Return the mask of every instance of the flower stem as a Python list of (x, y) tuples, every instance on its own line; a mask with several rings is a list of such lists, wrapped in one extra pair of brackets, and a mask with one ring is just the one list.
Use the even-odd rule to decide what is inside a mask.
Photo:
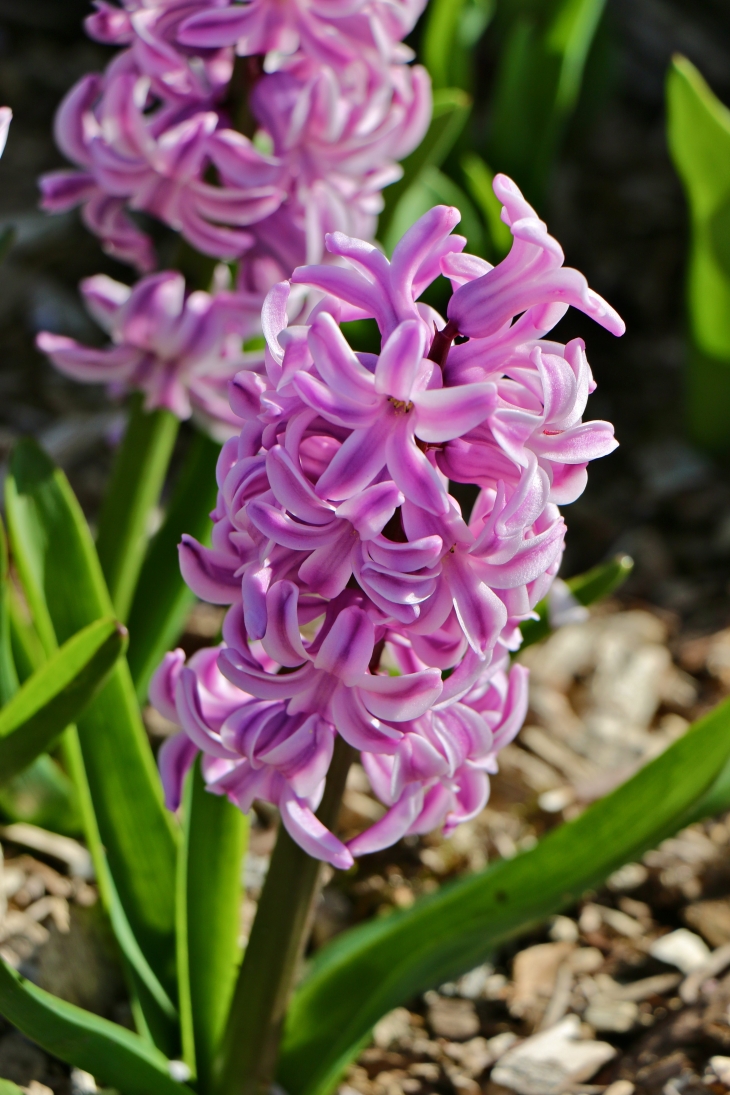
[(143, 410), (142, 397), (136, 394), (132, 398), (127, 430), (116, 457), (108, 490), (101, 510), (97, 540), (97, 550), (116, 612), (122, 622), (126, 620), (147, 545), (151, 512), (158, 501), (168, 468), (180, 422), (170, 411), (161, 409), (148, 413)]
[(435, 331), (433, 340), (429, 351), (427, 357), (442, 367), (444, 366), (452, 343), (454, 338), (458, 333), (458, 329), (449, 320), (441, 331)]
[[(281, 824), (278, 837), (239, 975), (218, 1062), (218, 1095), (266, 1095), (274, 1079), (279, 1043), (288, 1002), (297, 969), (309, 932), (314, 901), (323, 864), (302, 851)], [(354, 754), (352, 748), (338, 736), (322, 802), (316, 816), (329, 828), (336, 823), (348, 771)]]

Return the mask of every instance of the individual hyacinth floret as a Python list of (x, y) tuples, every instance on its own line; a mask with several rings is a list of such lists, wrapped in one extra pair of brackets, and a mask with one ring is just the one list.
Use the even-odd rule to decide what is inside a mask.
[[(309, 853), (341, 867), (402, 837), (444, 825), (446, 832), (484, 808), (499, 749), (517, 733), (526, 712), (526, 670), (508, 661), (521, 642), (519, 627), (549, 590), (562, 558), (565, 524), (557, 505), (574, 500), (585, 487), (587, 463), (616, 448), (610, 423), (581, 420), (593, 381), (580, 338), (563, 345), (545, 337), (572, 304), (618, 335), (624, 324), (577, 271), (563, 267), (563, 252), (511, 181), (499, 175), (493, 184), (514, 239), (509, 256), (496, 267), (462, 253), (466, 240), (451, 233), (460, 218), (457, 209), (435, 207), (407, 232), (388, 261), (374, 245), (336, 233), (327, 238), (327, 249), (340, 263), (304, 266), (270, 291), (264, 306), (265, 372), (241, 371), (231, 385), (231, 407), (241, 421), (241, 433), (224, 444), (218, 466), (219, 491), (210, 549), (185, 536), (180, 551), (182, 574), (204, 600), (229, 606), (220, 650), (197, 653), (185, 667), (181, 650), (167, 656), (152, 685), (152, 701), (184, 729), (163, 748), (161, 765), (169, 806), (177, 807), (183, 774), (199, 751), (206, 785), (247, 810), (256, 797), (276, 804), (288, 831)], [(315, 817), (337, 737), (357, 751), (385, 815), (346, 846)], [(382, 337), (379, 355), (352, 351), (339, 325), (353, 319), (375, 319)], [(442, 272), (453, 284), (446, 321), (418, 298)], [(319, 292), (306, 317), (287, 318), (292, 283)], [(465, 514), (449, 489), (449, 479), (479, 487), (471, 514)]]
[(186, 294), (184, 277), (179, 272), (165, 271), (142, 279), (132, 288), (101, 274), (82, 281), (81, 290), (89, 311), (113, 341), (108, 348), (87, 347), (65, 336), (41, 331), (36, 343), (62, 372), (76, 380), (106, 384), (114, 395), (136, 390), (144, 392), (146, 410), (166, 408), (183, 420), (195, 415), (207, 431), (225, 440), (240, 423), (228, 400), (229, 379), (240, 369), (260, 366), (262, 354), (242, 352), (240, 344), (260, 329), (258, 298), (248, 293), (222, 290), (212, 294), (201, 291)]
[(108, 252), (147, 273), (157, 263), (150, 238), (129, 215), (130, 210), (150, 214), (179, 233), (200, 252), (228, 261), (248, 256), (241, 276), (247, 286), (265, 289), (300, 263), (320, 256), (325, 232), (338, 228), (371, 236), (382, 204), (381, 189), (400, 175), (399, 161), (420, 143), (431, 116), (430, 84), (424, 68), (407, 64), (413, 54), (398, 40), (410, 30), (423, 4), (407, 0), (392, 4), (372, 0), (231, 4), (192, 0), (126, 0), (121, 8), (101, 0), (85, 24), (92, 38), (122, 47), (103, 74), (87, 74), (72, 88), (59, 108), (55, 128), (57, 144), (76, 169), (52, 172), (41, 180), (43, 207), (53, 213), (81, 205), (86, 226), (100, 237)]

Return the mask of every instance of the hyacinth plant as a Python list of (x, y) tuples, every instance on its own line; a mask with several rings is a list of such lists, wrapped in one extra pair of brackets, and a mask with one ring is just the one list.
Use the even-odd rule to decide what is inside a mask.
[[(501, 748), (520, 730), (527, 708), (527, 674), (515, 653), (618, 584), (629, 567), (620, 559), (564, 584), (557, 579), (567, 530), (561, 511), (585, 490), (588, 464), (617, 445), (610, 423), (583, 418), (594, 383), (582, 339), (549, 335), (573, 306), (619, 337), (622, 320), (574, 268), (513, 180), (491, 172), (475, 153), (460, 161), (490, 233), (490, 263), (456, 233), (460, 210), (422, 198), (458, 183), (437, 168), (463, 125), (464, 89), (432, 89), (404, 42), (425, 5), (417, 0), (150, 0), (98, 1), (86, 27), (93, 38), (119, 48), (104, 72), (81, 79), (58, 109), (57, 144), (73, 165), (41, 180), (43, 206), (51, 213), (76, 207), (105, 250), (141, 275), (134, 285), (97, 274), (81, 284), (85, 304), (109, 338), (108, 346), (84, 346), (58, 332), (42, 332), (37, 343), (61, 371), (78, 381), (104, 384), (131, 408), (94, 538), (64, 476), (30, 439), (13, 452), (5, 490), (14, 580), (0, 574), (0, 779), (62, 777), (92, 858), (101, 896), (122, 954), (135, 1032), (45, 993), (4, 962), (0, 965), (0, 1013), (51, 1052), (125, 1094), (261, 1095), (276, 1082), (290, 1095), (328, 1095), (383, 1013), (483, 961), (498, 942), (547, 916), (685, 822), (728, 805), (730, 718), (722, 706), (623, 786), (523, 854), (454, 883), (409, 908), (344, 933), (301, 968), (323, 870), (356, 871), (358, 858), (440, 827), (446, 834), (484, 809)], [(277, 842), (243, 956), (237, 939), (247, 818), (255, 803), (279, 814)], [(337, 816), (351, 764), (360, 763), (383, 813), (371, 826), (344, 839)], [(175, 644), (192, 597), (226, 608), (220, 643), (187, 656)], [(431, 70), (442, 78), (459, 21), (435, 0), (424, 37)], [(196, 428), (157, 534), (148, 537), (181, 420)], [(153, 757), (139, 713), (147, 701), (179, 728)], [(553, 16), (594, 27), (600, 5), (570, 1)], [(590, 42), (566, 37), (561, 63), (575, 75)], [(373, 240), (400, 224), (405, 230), (389, 252)]]

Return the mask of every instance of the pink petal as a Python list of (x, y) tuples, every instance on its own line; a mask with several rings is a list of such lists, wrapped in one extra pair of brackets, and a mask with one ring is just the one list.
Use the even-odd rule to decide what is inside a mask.
[(301, 641), (298, 620), (298, 587), (290, 581), (273, 582), (266, 594), (267, 628), (262, 641), (265, 650), (273, 660), (284, 666), (291, 667), (299, 666), (308, 658)]
[(308, 342), (316, 367), (325, 384), (346, 398), (367, 403), (374, 403), (374, 383), (372, 374), (361, 365), (332, 316), (326, 312), (321, 312), (315, 318), (309, 331)]
[(341, 611), (321, 646), (314, 661), (314, 668), (328, 672), (338, 677), (348, 686), (352, 685), (366, 672), (372, 656), (375, 640), (374, 627), (368, 615), (361, 609), (355, 606), (351, 606)]
[(417, 448), (413, 436), (413, 425), (410, 420), (411, 416), (403, 415), (396, 420), (395, 428), (389, 431), (385, 448), (385, 459), (392, 477), (408, 499), (415, 504), (438, 516), (448, 512), (449, 506), (446, 491), (437, 472), (427, 459), (426, 455)]
[(347, 870), (353, 865), (354, 861), (351, 853), (316, 817), (309, 807), (291, 791), (287, 788), (282, 794), (279, 803), (282, 822), (292, 838), (297, 843), (312, 857), (328, 862), (337, 869)]
[(442, 689), (441, 673), (436, 669), (429, 669), (413, 674), (407, 674), (395, 677), (386, 676), (364, 675), (356, 683), (362, 699), (367, 709), (378, 718), (398, 722), (419, 718), (437, 701)]
[(298, 373), (293, 380), (294, 386), (301, 399), (328, 421), (352, 429), (366, 428), (375, 421), (380, 407), (380, 403), (365, 403), (333, 391), (308, 373)]
[(184, 533), (181, 543), (178, 547), (180, 568), (184, 580), (197, 596), (210, 603), (228, 605), (240, 599), (240, 580), (234, 575), (238, 562), (220, 552), (203, 547), (194, 538)]
[(354, 431), (342, 445), (318, 480), (315, 490), (319, 497), (340, 501), (351, 497), (368, 486), (382, 468), (386, 458), (384, 444), (389, 428), (388, 422), (380, 417), (370, 428)]
[(409, 320), (400, 324), (389, 337), (382, 348), (375, 370), (375, 390), (394, 399), (406, 402), (411, 399), (411, 392), (425, 352), (425, 332), (422, 324), (416, 320)]
[(378, 821), (348, 843), (349, 850), (355, 856), (371, 854), (394, 844), (406, 834), (419, 815), (423, 806), (424, 792), (421, 784), (412, 784), (405, 788), (403, 794), (393, 807)]
[(416, 406), (416, 418), (415, 433), (424, 441), (434, 443), (449, 441), (466, 433), (483, 422), (495, 407), (497, 400), (496, 384), (485, 382), (424, 391), (413, 395), (413, 401)]

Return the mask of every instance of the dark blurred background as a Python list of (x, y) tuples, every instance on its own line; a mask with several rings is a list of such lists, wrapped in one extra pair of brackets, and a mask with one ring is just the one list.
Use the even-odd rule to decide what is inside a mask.
[[(730, 467), (692, 447), (686, 439), (683, 406), (684, 321), (683, 284), (687, 235), (686, 204), (666, 148), (663, 81), (675, 50), (689, 56), (721, 99), (730, 103), (730, 13), (726, 0), (610, 0), (586, 69), (580, 103), (551, 179), (545, 209), (550, 228), (564, 246), (568, 263), (584, 271), (592, 287), (608, 298), (627, 320), (628, 332), (620, 342), (574, 312), (558, 328), (562, 338), (583, 335), (599, 387), (590, 404), (590, 416), (613, 420), (621, 446), (616, 454), (593, 465), (587, 494), (566, 513), (570, 529), (563, 574), (578, 572), (617, 551), (628, 551), (638, 563), (624, 597), (648, 600), (674, 614), (686, 633), (716, 629), (730, 623)], [(71, 383), (48, 366), (32, 344), (37, 330), (50, 329), (92, 342), (102, 337), (79, 303), (76, 287), (80, 278), (102, 271), (128, 281), (132, 272), (107, 258), (73, 213), (51, 218), (37, 210), (36, 176), (63, 163), (51, 137), (54, 111), (62, 95), (83, 73), (103, 67), (110, 52), (85, 38), (81, 20), (91, 7), (86, 0), (0, 0), (0, 101), (13, 107), (15, 117), (0, 171), (0, 229), (14, 224), (17, 242), (0, 268), (0, 461), (19, 434), (34, 433), (66, 471), (92, 520), (102, 492), (122, 415), (101, 390)], [(476, 113), (487, 120), (494, 65), (488, 33), (479, 51)]]

